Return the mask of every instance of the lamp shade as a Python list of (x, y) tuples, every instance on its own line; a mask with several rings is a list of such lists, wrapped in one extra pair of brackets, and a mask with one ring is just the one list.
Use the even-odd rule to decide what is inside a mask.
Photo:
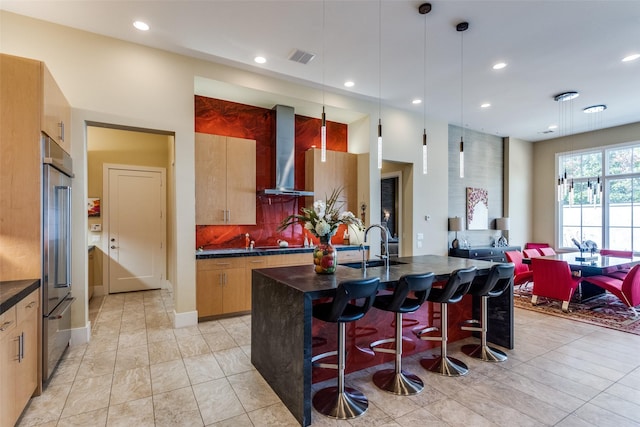
[(496, 229), (499, 230), (509, 230), (510, 224), (509, 218), (508, 217), (504, 217), (502, 218), (497, 218), (496, 221)]
[(456, 218), (449, 218), (449, 230), (452, 231), (462, 231), (463, 229), (462, 218), (458, 217), (454, 217)]

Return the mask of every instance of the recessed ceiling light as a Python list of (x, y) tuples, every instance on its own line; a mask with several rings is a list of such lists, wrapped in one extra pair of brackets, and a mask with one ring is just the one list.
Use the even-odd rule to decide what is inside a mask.
[(499, 63), (494, 64), (492, 68), (495, 70), (497, 70), (505, 68), (507, 65), (507, 64), (503, 62), (499, 62)]
[(553, 125), (548, 126), (549, 131), (550, 130), (553, 130), (558, 128), (558, 125), (553, 124)]
[(487, 108), (491, 107), (491, 104), (489, 103), (484, 103), (479, 107), (483, 108)]
[(633, 61), (639, 58), (640, 58), (640, 54), (634, 54), (626, 56), (622, 60), (622, 62), (628, 62)]
[(136, 20), (138, 21), (134, 21), (133, 26), (137, 29), (141, 31), (148, 31), (150, 27), (149, 26), (148, 24), (142, 21)]
[(598, 113), (603, 111), (607, 109), (607, 106), (603, 104), (598, 104), (600, 105), (594, 105), (587, 107), (586, 106), (583, 110), (584, 113)]
[(254, 59), (255, 62), (259, 64), (263, 64), (266, 63), (266, 58), (261, 56), (256, 56)]
[(412, 104), (417, 105), (422, 103), (422, 100), (420, 99), (413, 99), (412, 102)]
[(353, 87), (355, 83), (352, 81), (346, 81), (344, 84), (345, 87)]

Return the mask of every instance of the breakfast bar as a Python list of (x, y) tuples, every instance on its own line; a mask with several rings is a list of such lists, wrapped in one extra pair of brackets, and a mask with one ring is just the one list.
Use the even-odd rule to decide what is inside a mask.
[[(339, 283), (346, 280), (360, 279), (364, 277), (380, 277), (381, 289), (392, 289), (402, 275), (434, 272), (437, 282), (447, 280), (452, 271), (473, 266), (477, 268), (479, 280), (486, 276), (494, 262), (433, 255), (422, 256), (397, 258), (387, 274), (384, 267), (367, 267), (365, 274), (362, 269), (339, 265), (334, 274), (328, 275), (315, 274), (312, 264), (299, 266), (261, 269), (255, 269), (252, 273), (252, 305), (251, 360), (256, 368), (303, 427), (311, 424), (311, 383), (336, 376), (334, 371), (326, 374), (312, 372), (311, 356), (336, 348), (336, 330), (314, 322), (312, 316), (313, 302), (331, 296)], [(368, 343), (393, 335), (392, 314), (373, 309), (347, 333), (348, 371), (353, 371), (380, 364), (390, 360), (387, 356), (375, 355), (368, 349)], [(412, 316), (407, 316), (403, 326), (411, 329), (440, 323), (430, 303), (425, 305)], [(449, 325), (455, 325), (463, 320), (471, 318), (472, 312), (471, 296), (466, 296), (460, 304), (454, 304), (449, 314)], [(432, 348), (431, 342), (410, 339), (408, 331), (404, 333), (410, 341), (404, 350), (405, 355), (415, 354)], [(458, 328), (452, 328), (448, 339), (455, 341), (469, 336), (469, 332), (462, 331)]]

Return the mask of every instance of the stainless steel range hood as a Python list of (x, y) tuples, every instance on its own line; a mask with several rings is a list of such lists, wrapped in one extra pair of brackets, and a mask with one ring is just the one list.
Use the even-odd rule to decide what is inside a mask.
[(297, 196), (313, 196), (314, 192), (294, 189), (295, 167), (295, 116), (293, 107), (281, 105), (277, 105), (273, 107), (276, 116), (275, 135), (275, 163), (274, 167), (275, 175), (275, 188), (266, 189), (260, 192), (260, 194), (267, 195)]

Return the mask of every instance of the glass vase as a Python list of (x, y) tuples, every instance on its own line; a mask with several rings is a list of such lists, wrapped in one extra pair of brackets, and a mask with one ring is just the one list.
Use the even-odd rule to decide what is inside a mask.
[(337, 252), (331, 243), (330, 236), (319, 237), (320, 241), (314, 248), (313, 255), (314, 260), (315, 272), (319, 274), (334, 274), (336, 269), (337, 261)]

